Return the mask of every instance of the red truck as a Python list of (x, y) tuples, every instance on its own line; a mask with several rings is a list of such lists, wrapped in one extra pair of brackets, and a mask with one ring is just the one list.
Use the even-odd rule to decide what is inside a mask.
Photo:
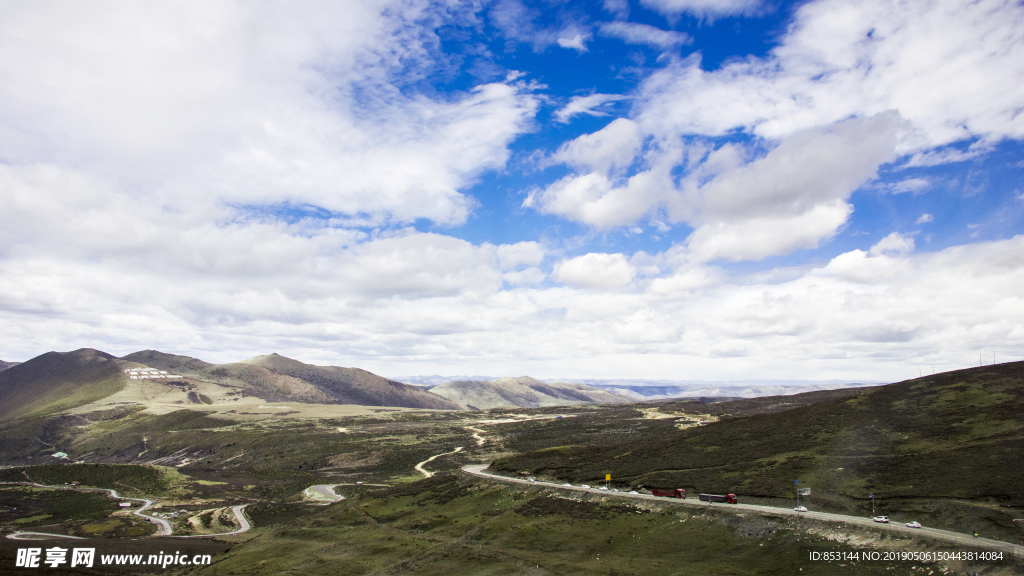
[(651, 493), (655, 496), (673, 497), (674, 498), (686, 499), (686, 489), (667, 489), (653, 488)]
[(701, 493), (703, 494), (699, 494), (699, 501), (716, 502), (722, 502), (734, 504), (739, 503), (735, 494), (719, 495), (709, 494), (705, 494)]

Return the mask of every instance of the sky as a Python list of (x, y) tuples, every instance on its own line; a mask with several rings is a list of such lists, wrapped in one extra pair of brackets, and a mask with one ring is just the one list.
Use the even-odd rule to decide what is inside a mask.
[(896, 381), (928, 373), (1024, 358), (1024, 4), (999, 0), (812, 0), (796, 3), (755, 0), (524, 1), (82, 2), (33, 0), (0, 3), (0, 360), (23, 361), (48, 351), (92, 347), (117, 355), (150, 348), (220, 363), (275, 352), (310, 363), (355, 366), (385, 375), (485, 374), (686, 380), (805, 379)]

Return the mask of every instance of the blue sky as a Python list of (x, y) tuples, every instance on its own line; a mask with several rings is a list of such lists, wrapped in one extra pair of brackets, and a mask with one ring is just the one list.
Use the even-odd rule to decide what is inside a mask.
[(109, 4), (101, 7), (54, 1), (5, 5), (0, 30), (0, 358), (10, 361), (87, 346), (122, 354), (148, 347), (223, 363), (273, 351), (315, 363), (357, 366), (385, 374), (492, 374), (693, 380), (780, 379), (899, 380), (925, 369), (959, 369), (985, 359), (1024, 360), (1024, 235), (1024, 7), (1000, 0), (970, 2), (657, 0), (576, 3), (512, 0), (467, 3), (403, 0), (394, 2)]

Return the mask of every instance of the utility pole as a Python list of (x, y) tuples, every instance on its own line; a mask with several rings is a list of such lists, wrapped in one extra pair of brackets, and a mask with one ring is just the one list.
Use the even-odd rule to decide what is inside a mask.
[(874, 504), (873, 493), (869, 493), (869, 499), (871, 500), (872, 510), (872, 517), (876, 516), (875, 515), (875, 508)]

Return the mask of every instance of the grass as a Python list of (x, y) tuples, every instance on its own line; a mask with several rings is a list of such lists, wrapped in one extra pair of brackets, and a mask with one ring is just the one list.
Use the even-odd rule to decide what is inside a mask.
[[(943, 374), (855, 392), (852, 396), (828, 400), (785, 412), (726, 418), (715, 424), (679, 431), (669, 419), (633, 423), (595, 422), (587, 418), (564, 419), (549, 425), (551, 430), (523, 428), (511, 445), (529, 447), (554, 441), (555, 437), (589, 440), (583, 448), (533, 449), (496, 461), (493, 467), (505, 473), (526, 473), (577, 482), (594, 482), (610, 472), (619, 486), (681, 488), (694, 492), (733, 492), (745, 497), (780, 500), (793, 497), (793, 480), (815, 490), (808, 504), (819, 509), (864, 515), (870, 512), (869, 492), (883, 497), (890, 516), (917, 513), (919, 500), (974, 502), (975, 512), (968, 515), (941, 512), (942, 506), (920, 520), (930, 525), (978, 532), (998, 539), (1020, 539), (1008, 520), (1024, 505), (1024, 460), (1019, 457), (1024, 451), (1024, 363), (1014, 363)], [(615, 430), (610, 442), (602, 430)], [(717, 410), (728, 410), (731, 403), (722, 403)]]
[[(635, 575), (786, 574), (835, 575), (839, 566), (805, 561), (806, 550), (837, 548), (828, 539), (807, 533), (806, 526), (788, 520), (738, 516), (714, 511), (680, 511), (590, 500), (571, 500), (535, 487), (508, 487), (446, 473), (410, 484), (364, 494), (329, 507), (311, 509), (306, 515), (293, 505), (253, 509), (253, 520), (265, 520), (252, 539), (238, 545), (200, 574), (421, 574), (425, 575), (484, 574)], [(876, 563), (861, 564), (853, 574), (913, 574), (910, 564)]]

